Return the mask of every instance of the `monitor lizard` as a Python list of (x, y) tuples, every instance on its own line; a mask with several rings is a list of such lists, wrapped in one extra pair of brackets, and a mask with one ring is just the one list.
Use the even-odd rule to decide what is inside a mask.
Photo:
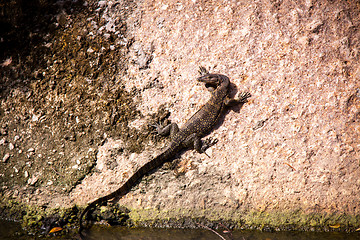
[(177, 153), (183, 149), (193, 147), (198, 153), (205, 153), (206, 149), (216, 143), (216, 140), (208, 139), (202, 142), (201, 137), (202, 137), (209, 133), (217, 122), (222, 112), (225, 107), (239, 103), (245, 103), (250, 96), (250, 93), (246, 92), (241, 93), (237, 99), (229, 98), (230, 81), (227, 76), (220, 74), (210, 74), (204, 67), (200, 67), (199, 72), (201, 76), (197, 80), (204, 83), (212, 95), (208, 102), (204, 105), (187, 121), (183, 127), (179, 129), (178, 125), (176, 123), (172, 123), (164, 127), (160, 124), (153, 125), (159, 134), (164, 135), (170, 134), (171, 141), (163, 152), (142, 166), (119, 188), (115, 191), (105, 196), (99, 198), (89, 204), (80, 215), (79, 226), (80, 224), (79, 232), (81, 236), (84, 228), (82, 219), (89, 210), (100, 204), (116, 197), (121, 197), (128, 193), (135, 184), (145, 175), (153, 170), (158, 168), (166, 162), (171, 160)]

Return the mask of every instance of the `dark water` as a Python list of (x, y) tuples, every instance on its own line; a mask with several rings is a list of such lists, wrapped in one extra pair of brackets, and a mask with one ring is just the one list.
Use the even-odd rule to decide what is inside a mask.
[[(222, 239), (214, 233), (208, 230), (198, 229), (142, 229), (112, 228), (111, 230), (107, 229), (102, 231), (93, 231), (91, 235), (88, 239), (116, 239), (133, 240), (137, 239), (148, 240), (195, 240)], [(347, 239), (351, 240), (360, 239), (360, 233), (349, 233), (329, 232), (325, 233), (313, 232), (276, 232), (246, 231), (234, 231), (230, 234), (220, 232), (224, 239), (231, 240), (231, 239), (236, 240), (340, 240)]]
[[(95, 227), (87, 233), (86, 240), (136, 240), (203, 240), (222, 239), (214, 233), (208, 230), (202, 229), (158, 229), (140, 228), (132, 229), (124, 227), (115, 227), (107, 228)], [(276, 232), (246, 231), (237, 230), (232, 232), (231, 234), (227, 233), (219, 232), (225, 240), (344, 240), (356, 240), (360, 239), (360, 232), (353, 233), (331, 232), (322, 233), (316, 232)], [(17, 223), (0, 220), (0, 240), (12, 240), (35, 239), (47, 239), (51, 240), (64, 239), (80, 239), (78, 235), (70, 236), (56, 236), (43, 238), (28, 236), (21, 230), (20, 224)]]

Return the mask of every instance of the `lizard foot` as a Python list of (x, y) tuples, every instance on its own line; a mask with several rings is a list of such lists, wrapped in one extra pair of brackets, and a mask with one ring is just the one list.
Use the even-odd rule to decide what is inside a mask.
[(241, 103), (245, 103), (247, 100), (247, 98), (251, 97), (251, 94), (248, 92), (241, 92), (238, 97), (237, 101)]
[(209, 74), (208, 70), (204, 67), (202, 66), (200, 66), (198, 71), (201, 77), (202, 76)]
[(151, 125), (149, 125), (155, 128), (155, 131), (153, 131), (159, 135), (165, 136), (170, 134), (171, 137), (174, 137), (175, 135), (179, 130), (179, 129), (176, 123), (172, 123), (165, 126), (161, 123), (156, 123)]
[(161, 135), (167, 135), (165, 134), (164, 134), (164, 130), (165, 128), (161, 122), (155, 122), (157, 123), (149, 124), (149, 126), (150, 126), (154, 128), (154, 130), (150, 133), (154, 134)]
[(162, 124), (160, 123), (154, 123), (152, 124), (147, 125), (154, 128), (156, 128), (151, 132), (154, 133), (158, 133), (159, 129), (163, 128)]
[(208, 156), (209, 157), (210, 157), (205, 151), (209, 148), (214, 145), (218, 142), (218, 140), (211, 137), (208, 138), (204, 140), (203, 140), (201, 148), (201, 152)]
[(248, 92), (241, 92), (238, 96), (237, 98), (229, 98), (227, 97), (224, 101), (225, 105), (230, 107), (235, 105), (238, 104), (245, 103), (247, 102), (247, 98), (251, 97), (251, 94)]

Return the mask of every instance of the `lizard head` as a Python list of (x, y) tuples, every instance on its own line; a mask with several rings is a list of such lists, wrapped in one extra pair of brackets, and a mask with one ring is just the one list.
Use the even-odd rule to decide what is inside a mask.
[(200, 82), (202, 82), (206, 84), (206, 86), (212, 87), (216, 88), (218, 86), (224, 81), (229, 81), (228, 77), (224, 75), (218, 74), (207, 74), (202, 76), (197, 79)]

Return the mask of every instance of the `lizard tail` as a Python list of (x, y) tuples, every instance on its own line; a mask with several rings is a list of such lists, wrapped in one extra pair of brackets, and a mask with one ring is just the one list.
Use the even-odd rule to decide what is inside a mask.
[(153, 159), (149, 161), (136, 171), (122, 186), (115, 191), (107, 195), (97, 199), (89, 204), (80, 215), (79, 224), (79, 230), (80, 236), (83, 236), (82, 232), (84, 228), (83, 221), (84, 216), (92, 209), (98, 205), (111, 199), (115, 197), (121, 197), (127, 194), (131, 189), (144, 175), (153, 170), (159, 167), (168, 160), (173, 153), (175, 149), (170, 147), (162, 153)]

